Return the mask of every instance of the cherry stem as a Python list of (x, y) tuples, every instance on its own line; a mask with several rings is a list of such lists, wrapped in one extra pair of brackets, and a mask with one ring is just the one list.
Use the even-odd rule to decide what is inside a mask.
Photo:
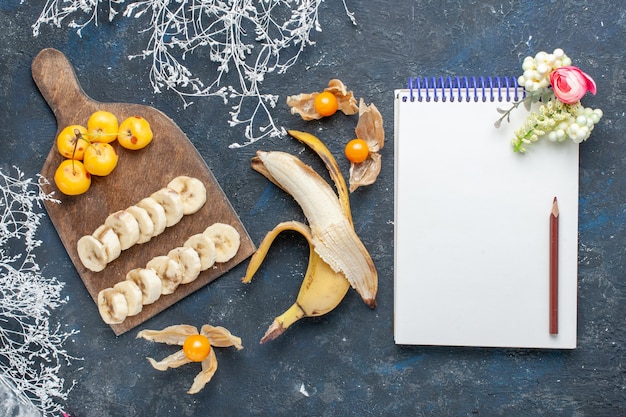
[(75, 166), (75, 160), (76, 159), (72, 158), (72, 174), (74, 175), (78, 174), (77, 173)]
[[(76, 137), (72, 154), (72, 161), (75, 159), (75, 155), (79, 140), (82, 138), (82, 135), (79, 129), (74, 129), (75, 139)], [(72, 162), (72, 166), (74, 166), (74, 163)]]

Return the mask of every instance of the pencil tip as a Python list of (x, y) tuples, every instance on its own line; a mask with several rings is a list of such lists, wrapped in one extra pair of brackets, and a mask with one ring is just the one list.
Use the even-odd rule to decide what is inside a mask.
[(554, 197), (552, 209), (551, 213), (553, 216), (557, 216), (559, 213), (558, 205), (556, 196)]

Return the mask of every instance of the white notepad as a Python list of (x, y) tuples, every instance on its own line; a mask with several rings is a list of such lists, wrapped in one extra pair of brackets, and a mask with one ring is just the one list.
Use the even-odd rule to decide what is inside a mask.
[[(522, 126), (528, 113), (522, 106), (513, 112), (510, 123), (503, 123), (499, 130), (493, 124), (500, 116), (496, 108), (509, 108), (511, 103), (497, 101), (498, 92), (505, 96), (504, 86), (478, 89), (439, 88), (427, 90), (395, 90), (395, 248), (394, 335), (396, 344), (496, 347), (576, 348), (577, 309), (578, 145), (573, 142), (553, 143), (545, 139), (528, 146), (526, 154), (514, 153), (511, 143), (514, 130)], [(559, 201), (559, 334), (549, 334), (549, 219), (554, 197)], [(458, 95), (472, 95), (471, 101), (460, 101)], [(448, 99), (443, 101), (440, 96), (448, 94)]]

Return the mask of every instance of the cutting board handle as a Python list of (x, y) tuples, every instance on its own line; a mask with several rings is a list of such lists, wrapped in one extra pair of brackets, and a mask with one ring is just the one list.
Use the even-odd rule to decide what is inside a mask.
[(54, 113), (58, 121), (69, 112), (71, 112), (84, 106), (91, 100), (87, 97), (79, 83), (73, 67), (65, 55), (61, 52), (52, 48), (48, 48), (40, 51), (34, 59), (32, 65), (32, 76), (42, 95)]

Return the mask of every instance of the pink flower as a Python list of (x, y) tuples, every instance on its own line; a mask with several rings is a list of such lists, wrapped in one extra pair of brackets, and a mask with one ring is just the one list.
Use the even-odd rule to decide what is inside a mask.
[(596, 85), (593, 79), (588, 75), (576, 67), (572, 66), (565, 66), (555, 69), (550, 75), (550, 80), (554, 93), (559, 100), (567, 104), (572, 104), (578, 102), (588, 91), (595, 95), (596, 93)]

